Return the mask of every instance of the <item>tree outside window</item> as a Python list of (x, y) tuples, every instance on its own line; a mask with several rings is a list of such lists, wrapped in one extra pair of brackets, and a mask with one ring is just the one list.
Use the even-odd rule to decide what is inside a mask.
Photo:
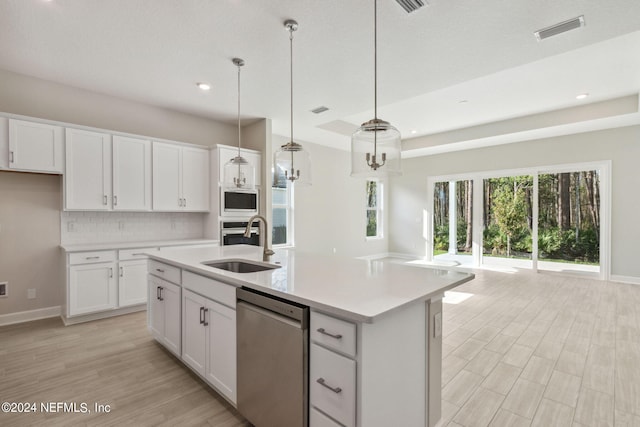
[(374, 180), (366, 180), (366, 198), (367, 202), (366, 209), (367, 220), (366, 231), (366, 237), (371, 238), (382, 237), (382, 183)]

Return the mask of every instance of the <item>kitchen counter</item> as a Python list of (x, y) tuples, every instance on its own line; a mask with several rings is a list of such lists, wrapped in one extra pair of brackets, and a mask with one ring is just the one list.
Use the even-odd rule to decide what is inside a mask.
[(148, 241), (126, 242), (93, 243), (89, 244), (65, 244), (59, 246), (67, 253), (91, 251), (119, 249), (128, 249), (154, 247), (180, 246), (183, 245), (213, 245), (218, 243), (218, 240), (204, 239), (183, 239), (181, 240), (170, 240)]
[(473, 274), (435, 268), (402, 264), (388, 260), (365, 260), (303, 253), (290, 249), (278, 249), (269, 263), (280, 265), (278, 269), (252, 273), (235, 273), (206, 266), (201, 263), (221, 259), (245, 259), (262, 262), (262, 248), (248, 245), (233, 246), (184, 248), (148, 254), (150, 258), (235, 286), (244, 286), (306, 305), (318, 310), (357, 322), (372, 323), (382, 316), (415, 302), (440, 298), (443, 292), (473, 279)]

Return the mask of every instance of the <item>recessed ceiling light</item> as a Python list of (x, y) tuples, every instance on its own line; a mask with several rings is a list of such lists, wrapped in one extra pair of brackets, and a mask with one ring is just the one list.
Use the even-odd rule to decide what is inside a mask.
[(461, 100), (457, 103), (462, 104), (467, 104), (469, 101), (465, 99)]
[(412, 134), (416, 134), (417, 132), (418, 131), (414, 129), (409, 132)]
[(577, 94), (576, 99), (581, 100), (586, 98), (590, 95), (587, 93), (583, 93), (578, 95)]
[(210, 84), (204, 82), (200, 82), (196, 84), (201, 90), (206, 91), (210, 90), (211, 88)]

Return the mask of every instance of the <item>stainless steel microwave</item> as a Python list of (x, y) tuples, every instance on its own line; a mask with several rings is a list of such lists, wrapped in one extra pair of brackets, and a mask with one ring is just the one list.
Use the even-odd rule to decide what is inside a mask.
[(259, 209), (259, 194), (257, 190), (230, 190), (222, 188), (221, 191), (221, 216), (249, 216), (257, 214)]

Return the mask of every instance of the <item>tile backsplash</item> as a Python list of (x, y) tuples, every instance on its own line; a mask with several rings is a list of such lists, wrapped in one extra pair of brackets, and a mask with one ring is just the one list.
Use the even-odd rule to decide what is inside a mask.
[(146, 212), (63, 212), (61, 214), (61, 244), (80, 244), (164, 240), (172, 240), (202, 238), (204, 234), (205, 213), (168, 213)]

